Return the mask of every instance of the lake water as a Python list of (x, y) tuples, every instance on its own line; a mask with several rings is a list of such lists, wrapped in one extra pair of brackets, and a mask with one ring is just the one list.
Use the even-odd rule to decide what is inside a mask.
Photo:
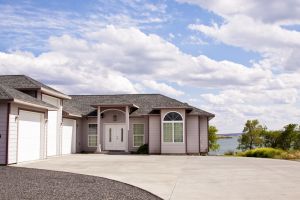
[(209, 152), (209, 155), (224, 155), (225, 152), (232, 151), (237, 151), (238, 143), (237, 139), (238, 141), (239, 136), (229, 136), (232, 138), (228, 138), (218, 139), (218, 141), (217, 141), (220, 146), (220, 149), (217, 151), (215, 151)]

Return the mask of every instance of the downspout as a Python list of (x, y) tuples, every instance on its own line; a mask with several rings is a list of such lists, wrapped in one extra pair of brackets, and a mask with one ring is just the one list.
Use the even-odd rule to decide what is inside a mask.
[(10, 109), (10, 103), (8, 103), (7, 106), (7, 124), (6, 133), (7, 131), (6, 138), (6, 165), (8, 165), (8, 152), (9, 138), (9, 123)]

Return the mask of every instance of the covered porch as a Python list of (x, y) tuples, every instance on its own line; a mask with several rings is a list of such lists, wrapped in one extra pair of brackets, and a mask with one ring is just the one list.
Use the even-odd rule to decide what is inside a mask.
[(118, 104), (96, 104), (92, 106), (97, 108), (96, 124), (97, 144), (96, 153), (100, 153), (104, 151), (118, 151), (129, 152), (129, 114), (139, 108), (133, 104), (129, 104), (122, 103)]

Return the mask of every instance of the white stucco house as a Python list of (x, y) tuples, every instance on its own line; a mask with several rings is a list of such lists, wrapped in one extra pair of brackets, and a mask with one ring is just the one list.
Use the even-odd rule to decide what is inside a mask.
[(149, 154), (206, 154), (208, 150), (208, 128), (209, 120), (213, 118), (213, 114), (179, 101), (160, 94), (131, 94), (109, 95), (66, 95), (25, 75), (5, 75), (0, 77), (0, 164), (4, 165), (47, 158), (53, 156), (84, 152), (96, 153), (113, 151), (134, 152), (144, 144), (148, 144)]

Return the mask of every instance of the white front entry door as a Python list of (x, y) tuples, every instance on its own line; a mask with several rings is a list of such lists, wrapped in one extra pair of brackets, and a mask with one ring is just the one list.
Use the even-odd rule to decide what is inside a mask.
[(127, 140), (127, 136), (126, 125), (124, 124), (106, 124), (105, 127), (105, 150), (122, 150), (126, 151)]

